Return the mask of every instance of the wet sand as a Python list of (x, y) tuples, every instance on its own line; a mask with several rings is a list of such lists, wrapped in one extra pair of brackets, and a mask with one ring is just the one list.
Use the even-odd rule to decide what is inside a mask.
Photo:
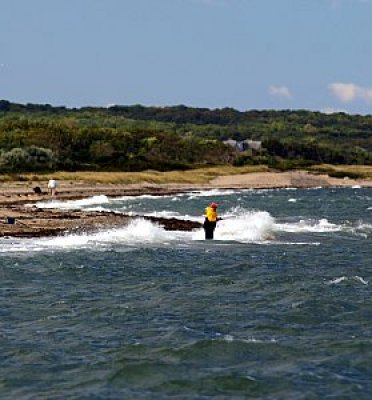
[[(136, 217), (107, 212), (91, 212), (50, 209), (41, 209), (30, 205), (40, 201), (48, 201), (53, 198), (47, 193), (46, 182), (43, 186), (38, 182), (13, 182), (0, 184), (0, 237), (34, 237), (49, 236), (74, 232), (81, 232), (92, 231), (106, 228), (124, 226)], [(130, 196), (136, 196), (145, 194), (158, 195), (165, 195), (218, 188), (229, 189), (287, 188), (336, 187), (351, 187), (355, 186), (372, 187), (372, 180), (359, 180), (330, 178), (326, 175), (315, 175), (300, 171), (279, 173), (267, 172), (228, 176), (221, 176), (212, 180), (207, 185), (176, 184), (158, 185), (145, 183), (139, 184), (93, 184), (84, 182), (68, 181), (59, 182), (58, 192), (54, 199), (59, 200), (68, 200), (85, 198), (100, 195), (105, 195), (109, 197)], [(183, 220), (148, 217), (152, 221), (159, 224), (168, 230), (192, 230), (201, 226), (199, 223)], [(37, 186), (41, 187), (43, 194), (35, 194), (33, 189)]]

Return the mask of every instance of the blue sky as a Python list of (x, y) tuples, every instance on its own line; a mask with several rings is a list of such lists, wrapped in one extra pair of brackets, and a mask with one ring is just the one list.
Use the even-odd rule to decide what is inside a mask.
[(143, 104), (159, 106), (183, 104), (190, 106), (214, 108), (233, 107), (240, 110), (261, 109), (306, 109), (326, 112), (339, 111), (361, 114), (370, 114), (372, 110), (372, 0), (59, 0), (0, 0), (0, 98), (21, 103), (46, 103), (71, 107)]

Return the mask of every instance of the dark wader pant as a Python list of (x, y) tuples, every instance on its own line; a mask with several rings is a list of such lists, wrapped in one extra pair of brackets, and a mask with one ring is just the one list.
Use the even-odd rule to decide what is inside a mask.
[(213, 239), (215, 227), (216, 227), (216, 222), (211, 222), (206, 218), (204, 222), (205, 238), (206, 239)]

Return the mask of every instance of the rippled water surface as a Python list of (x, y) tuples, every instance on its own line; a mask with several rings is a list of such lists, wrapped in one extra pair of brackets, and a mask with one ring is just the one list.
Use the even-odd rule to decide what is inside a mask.
[(76, 202), (52, 203), (54, 207), (68, 208), (107, 209), (138, 215), (155, 215), (202, 220), (203, 209), (212, 200), (220, 203), (219, 211), (224, 220), (218, 224), (215, 241), (203, 241), (203, 232), (168, 232), (147, 221), (139, 220), (127, 227), (86, 235), (39, 239), (1, 239), (0, 244), (0, 399), (244, 399), (372, 399), (372, 317), (371, 294), (372, 252), (372, 189), (344, 189), (237, 191), (189, 193), (181, 196), (109, 199), (103, 196)]

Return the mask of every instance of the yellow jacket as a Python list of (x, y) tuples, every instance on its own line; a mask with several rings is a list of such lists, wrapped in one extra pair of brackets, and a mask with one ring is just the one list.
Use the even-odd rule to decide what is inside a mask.
[(212, 222), (216, 222), (218, 218), (217, 214), (216, 209), (209, 207), (208, 206), (205, 210), (205, 215), (208, 220), (208, 221)]

